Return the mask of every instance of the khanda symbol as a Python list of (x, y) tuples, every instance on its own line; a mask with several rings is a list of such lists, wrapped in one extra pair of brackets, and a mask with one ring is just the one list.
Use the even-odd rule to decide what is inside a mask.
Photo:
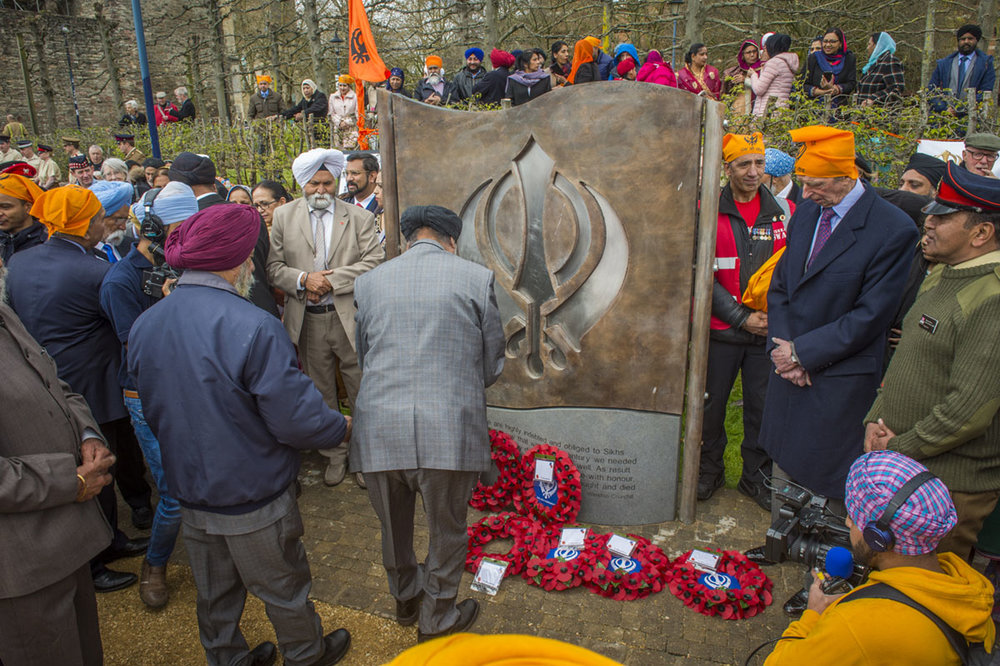
[(493, 269), (502, 290), (497, 290), (498, 302), (505, 325), (507, 358), (524, 360), (528, 376), (539, 380), (549, 368), (557, 372), (567, 369), (570, 356), (582, 352), (582, 337), (607, 313), (624, 283), (628, 260), (628, 244), (621, 221), (606, 199), (589, 184), (567, 178), (532, 136), (504, 173), (479, 185), (460, 212), (466, 226), (475, 228), (475, 237), (464, 233), (459, 240), (459, 254), (478, 261)]
[(372, 59), (368, 52), (367, 46), (364, 40), (362, 32), (360, 28), (356, 28), (351, 34), (349, 46), (351, 59), (357, 64), (363, 64), (368, 62)]

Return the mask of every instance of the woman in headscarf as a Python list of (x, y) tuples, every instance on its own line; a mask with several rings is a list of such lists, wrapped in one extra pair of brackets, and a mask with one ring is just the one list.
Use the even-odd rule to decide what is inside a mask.
[(821, 50), (811, 54), (808, 59), (806, 77), (804, 83), (804, 92), (808, 97), (821, 100), (825, 97), (831, 97), (831, 107), (836, 108), (847, 103), (857, 84), (857, 70), (855, 54), (847, 49), (845, 34), (838, 28), (830, 28), (823, 34)]
[(229, 190), (226, 197), (227, 202), (249, 205), (253, 205), (253, 201), (251, 191), (247, 185), (233, 184)]
[(515, 65), (516, 59), (511, 53), (494, 48), (489, 55), (491, 63), (493, 69), (484, 76), (474, 87), (474, 93), (482, 104), (499, 105), (506, 95), (507, 81), (511, 68)]
[(355, 82), (351, 75), (340, 75), (338, 79), (337, 90), (330, 98), (329, 105), (329, 114), (331, 126), (334, 134), (334, 144), (348, 150), (356, 148), (358, 137), (357, 95), (353, 89)]
[[(616, 67), (625, 59), (631, 59), (635, 64), (636, 72), (639, 68), (641, 63), (636, 47), (630, 43), (620, 43), (615, 48), (613, 52), (613, 60)], [(619, 79), (622, 77), (617, 75), (617, 69), (614, 69), (614, 74), (612, 78)]]
[(293, 118), (297, 120), (303, 120), (313, 123), (314, 129), (313, 135), (318, 143), (326, 133), (326, 122), (328, 110), (327, 95), (319, 90), (312, 79), (304, 79), (301, 84), (302, 98), (296, 105), (282, 112), (282, 116), (287, 119)]
[(644, 82), (648, 82), (663, 85), (670, 87), (677, 87), (677, 83), (676, 76), (669, 64), (666, 64), (658, 50), (650, 50), (647, 56), (646, 61), (639, 69), (637, 73), (636, 80)]
[(595, 55), (599, 49), (600, 41), (595, 37), (589, 36), (576, 42), (574, 52), (571, 71), (567, 79), (568, 83), (573, 85), (601, 80), (595, 59)]
[(775, 33), (768, 38), (765, 48), (767, 59), (760, 72), (751, 72), (749, 78), (751, 88), (756, 97), (753, 108), (753, 115), (763, 116), (772, 97), (776, 99), (775, 107), (786, 107), (799, 67), (798, 55), (789, 51), (791, 44), (791, 36), (781, 33)]
[(722, 95), (727, 95), (735, 91), (737, 95), (732, 106), (732, 112), (738, 114), (747, 114), (746, 97), (742, 94), (750, 73), (759, 72), (764, 63), (761, 59), (760, 48), (756, 41), (748, 38), (742, 42), (736, 56), (736, 63), (723, 71)]
[(721, 76), (716, 68), (708, 64), (708, 58), (707, 47), (701, 43), (694, 43), (685, 55), (685, 67), (681, 69), (677, 76), (678, 88), (695, 94), (704, 95), (715, 100), (719, 99), (722, 85)]
[(568, 44), (563, 41), (557, 41), (552, 44), (551, 51), (552, 63), (548, 69), (553, 75), (556, 87), (565, 85), (572, 69), (572, 65), (570, 59), (570, 49)]
[(543, 67), (545, 60), (545, 52), (538, 48), (529, 48), (522, 51), (516, 71), (507, 78), (507, 92), (506, 96), (510, 98), (513, 107), (527, 102), (552, 89), (552, 74)]
[(405, 77), (405, 73), (403, 69), (398, 67), (390, 68), (390, 74), (385, 86), (391, 93), (399, 94), (406, 97), (412, 97), (411, 93), (404, 89)]
[(877, 32), (870, 36), (867, 48), (870, 58), (862, 70), (862, 77), (858, 85), (858, 99), (861, 106), (884, 106), (901, 101), (904, 90), (904, 64), (895, 56), (896, 44), (887, 32)]

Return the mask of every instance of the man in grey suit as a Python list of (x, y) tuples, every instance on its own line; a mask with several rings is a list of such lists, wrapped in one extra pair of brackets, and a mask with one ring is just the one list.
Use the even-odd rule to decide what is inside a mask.
[[(418, 641), (466, 630), (478, 616), (478, 603), (471, 598), (455, 604), (465, 558), (467, 504), (478, 475), (490, 467), (485, 388), (497, 380), (503, 368), (504, 338), (495, 296), (493, 272), (454, 255), (463, 222), (454, 212), (439, 206), (413, 206), (404, 211), (399, 225), (410, 246), (403, 255), (355, 279), (357, 354), (364, 373), (355, 412), (356, 425), (351, 445), (351, 471), (363, 471), (371, 502), (382, 524), (382, 552), (390, 589), (397, 602), (397, 621), (406, 627), (419, 620)], [(426, 561), (419, 566), (412, 546), (415, 496), (421, 494), (431, 536)]]
[[(0, 302), (0, 402), (0, 535), (0, 662), (12, 666), (23, 664), (58, 664), (68, 666), (98, 666), (103, 660), (96, 601), (88, 562), (111, 542), (111, 531), (94, 497), (113, 480), (109, 470), (115, 459), (99, 435), (98, 427), (83, 397), (70, 391), (69, 386), (58, 378), (56, 364), (29, 334), (11, 309)], [(2, 294), (4, 268), (0, 268), (0, 290)]]

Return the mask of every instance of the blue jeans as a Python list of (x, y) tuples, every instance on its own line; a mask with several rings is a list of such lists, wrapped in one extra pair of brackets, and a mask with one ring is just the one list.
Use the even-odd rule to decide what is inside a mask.
[(159, 443), (145, 420), (140, 399), (125, 396), (124, 401), (129, 412), (134, 430), (159, 494), (159, 501), (154, 515), (146, 558), (151, 566), (162, 566), (166, 564), (175, 546), (181, 524), (180, 504), (168, 493), (164, 476)]

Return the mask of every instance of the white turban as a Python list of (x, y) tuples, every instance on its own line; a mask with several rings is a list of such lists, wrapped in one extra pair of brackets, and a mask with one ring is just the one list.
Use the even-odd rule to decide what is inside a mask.
[(345, 167), (346, 161), (344, 154), (340, 150), (316, 148), (308, 151), (300, 155), (293, 161), (292, 168), (293, 175), (300, 186), (306, 185), (321, 168), (325, 168), (333, 174), (334, 178), (338, 178)]

